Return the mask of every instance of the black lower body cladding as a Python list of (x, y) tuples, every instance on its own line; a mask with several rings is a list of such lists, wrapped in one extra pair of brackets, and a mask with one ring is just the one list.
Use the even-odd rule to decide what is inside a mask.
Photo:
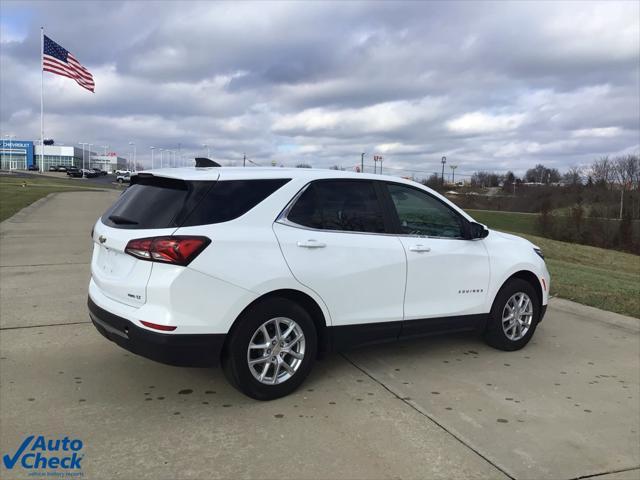
[(95, 327), (101, 334), (121, 347), (136, 354), (163, 363), (176, 366), (199, 367), (216, 366), (220, 360), (220, 355), (226, 338), (226, 334), (169, 334), (152, 332), (137, 326), (128, 320), (113, 314), (95, 304), (89, 296), (88, 305), (91, 319)]

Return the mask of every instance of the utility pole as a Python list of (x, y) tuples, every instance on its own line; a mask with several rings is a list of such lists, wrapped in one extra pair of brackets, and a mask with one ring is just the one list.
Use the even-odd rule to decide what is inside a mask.
[(443, 156), (441, 160), (442, 165), (442, 169), (441, 180), (443, 186), (444, 184), (444, 170), (446, 162), (446, 156)]
[(153, 171), (154, 165), (154, 153), (155, 147), (153, 146), (150, 147), (151, 151), (151, 168)]
[(452, 184), (455, 185), (455, 169), (458, 167), (455, 165), (450, 165), (450, 169), (452, 170)]
[(364, 173), (364, 160), (365, 152), (361, 153), (361, 169), (360, 173)]
[(246, 167), (246, 153), (243, 153), (243, 167)]

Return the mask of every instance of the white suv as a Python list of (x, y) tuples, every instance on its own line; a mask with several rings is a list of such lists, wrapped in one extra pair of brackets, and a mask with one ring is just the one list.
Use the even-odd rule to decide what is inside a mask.
[(505, 350), (518, 350), (528, 343), (544, 314), (549, 296), (549, 275), (539, 248), (522, 238), (486, 229), (441, 195), (417, 183), (394, 177), (314, 169), (196, 168), (145, 171), (131, 176), (131, 185), (95, 225), (92, 235), (94, 246), (88, 304), (93, 323), (104, 336), (130, 351), (168, 364), (206, 367), (221, 362), (228, 378), (239, 390), (256, 399), (273, 399), (290, 393), (304, 381), (318, 355), (326, 351), (434, 333), (473, 330), (479, 331), (490, 345)]

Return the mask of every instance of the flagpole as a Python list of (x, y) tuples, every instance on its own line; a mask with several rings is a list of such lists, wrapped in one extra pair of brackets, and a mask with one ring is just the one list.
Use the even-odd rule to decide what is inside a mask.
[(44, 48), (44, 29), (45, 28), (41, 27), (41, 44), (40, 48), (41, 66), (41, 139), (40, 143), (41, 147), (40, 166), (40, 172), (43, 173), (44, 171), (44, 120), (43, 116), (44, 90), (43, 86), (44, 80), (43, 58)]

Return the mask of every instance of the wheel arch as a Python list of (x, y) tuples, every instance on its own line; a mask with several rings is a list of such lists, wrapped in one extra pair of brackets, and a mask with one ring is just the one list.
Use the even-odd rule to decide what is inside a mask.
[(318, 354), (319, 356), (327, 352), (330, 348), (330, 344), (329, 331), (327, 327), (327, 320), (320, 305), (309, 295), (299, 290), (291, 289), (278, 289), (264, 294), (254, 300), (241, 311), (234, 321), (227, 334), (224, 348), (222, 349), (223, 355), (226, 350), (227, 343), (234, 331), (243, 315), (252, 308), (264, 301), (271, 298), (283, 298), (296, 303), (306, 310), (312, 318), (315, 326), (318, 339)]
[(519, 270), (511, 275), (502, 283), (495, 296), (493, 300), (492, 306), (499, 293), (510, 280), (517, 278), (525, 281), (531, 285), (534, 289), (536, 293), (539, 303), (539, 307), (542, 307), (543, 297), (543, 293), (541, 285), (537, 275), (529, 270)]

